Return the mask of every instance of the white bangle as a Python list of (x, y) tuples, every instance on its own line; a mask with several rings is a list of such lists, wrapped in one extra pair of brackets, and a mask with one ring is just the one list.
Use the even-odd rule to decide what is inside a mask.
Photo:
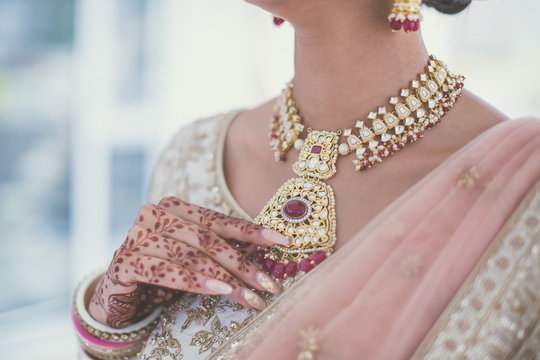
[(143, 338), (147, 336), (157, 324), (159, 315), (162, 311), (163, 307), (158, 307), (150, 314), (143, 319), (133, 324), (121, 329), (117, 329), (106, 326), (97, 321), (88, 313), (87, 306), (89, 299), (87, 296), (87, 290), (101, 278), (105, 272), (101, 271), (84, 279), (76, 290), (74, 298), (74, 311), (81, 325), (87, 333), (98, 339), (115, 342), (135, 341)]

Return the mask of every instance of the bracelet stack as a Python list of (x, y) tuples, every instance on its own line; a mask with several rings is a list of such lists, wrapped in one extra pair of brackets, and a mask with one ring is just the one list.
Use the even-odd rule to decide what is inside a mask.
[(75, 292), (72, 316), (73, 322), (79, 342), (84, 353), (92, 359), (109, 360), (127, 360), (142, 349), (143, 342), (157, 324), (162, 307), (157, 308), (148, 316), (142, 320), (123, 329), (117, 329), (111, 328), (100, 323), (93, 319), (86, 309), (90, 298), (87, 289), (94, 288), (96, 284), (103, 275), (102, 271), (96, 276), (90, 276), (81, 283)]

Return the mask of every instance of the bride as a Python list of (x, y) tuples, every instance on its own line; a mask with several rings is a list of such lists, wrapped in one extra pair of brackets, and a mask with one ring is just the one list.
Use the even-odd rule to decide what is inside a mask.
[[(295, 74), (280, 96), (252, 109), (236, 110), (196, 122), (178, 131), (163, 154), (155, 170), (148, 204), (141, 208), (123, 244), (115, 253), (107, 271), (85, 280), (76, 292), (73, 319), (85, 359), (127, 359), (137, 354), (140, 359), (487, 359), (534, 358), (540, 351), (540, 122), (533, 118), (511, 120), (465, 88), (465, 79), (426, 50), (419, 29), (421, 17), (418, 0), (248, 0), (275, 15), (274, 23), (289, 22), (295, 29)], [(471, 0), (425, 0), (423, 4), (451, 14), (467, 8)]]

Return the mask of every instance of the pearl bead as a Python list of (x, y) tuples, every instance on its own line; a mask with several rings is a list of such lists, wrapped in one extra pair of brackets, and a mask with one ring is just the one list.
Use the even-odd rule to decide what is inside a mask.
[(297, 139), (294, 143), (294, 147), (296, 150), (300, 150), (303, 146), (304, 145), (304, 141), (301, 139)]
[(340, 143), (338, 149), (340, 154), (343, 155), (347, 155), (350, 151), (348, 144), (344, 143)]

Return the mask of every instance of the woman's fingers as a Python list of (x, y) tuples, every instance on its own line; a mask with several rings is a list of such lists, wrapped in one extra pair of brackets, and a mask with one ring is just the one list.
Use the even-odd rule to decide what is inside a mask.
[[(138, 282), (149, 286), (156, 291), (159, 299), (167, 300), (166, 295), (171, 293), (169, 289), (186, 291), (196, 293), (214, 295), (224, 295), (246, 307), (262, 310), (266, 307), (266, 302), (254, 292), (247, 288), (218, 264), (208, 260), (206, 265), (201, 261), (188, 261), (184, 258), (184, 264), (189, 265), (188, 267), (167, 260), (162, 258), (145, 254), (135, 254), (132, 260), (122, 261), (120, 265), (115, 267), (122, 282)], [(201, 252), (198, 257), (206, 257)]]
[[(224, 282), (228, 284), (232, 287), (233, 291), (226, 296), (245, 307), (261, 310), (266, 307), (266, 302), (256, 293), (245, 287), (245, 284), (240, 281), (219, 264), (214, 261), (201, 251), (191, 247), (173, 239), (169, 239), (173, 244), (167, 252), (167, 257), (179, 265), (187, 269), (207, 275)], [(151, 246), (149, 249), (144, 249), (150, 253), (154, 252), (156, 257), (162, 257), (164, 251)]]
[(216, 233), (225, 239), (230, 239), (266, 246), (272, 246), (277, 244), (284, 245), (289, 245), (292, 240), (288, 237), (284, 236), (273, 230), (267, 229), (251, 222), (237, 218), (228, 216), (210, 209), (205, 208), (194, 205), (174, 197), (166, 197), (159, 202), (158, 207), (175, 216), (199, 225)]
[(217, 295), (219, 294), (224, 295), (230, 294), (233, 290), (231, 286), (210, 276), (194, 271), (183, 268), (183, 267), (160, 258), (136, 253), (121, 255), (122, 261), (117, 262), (112, 270), (121, 282), (126, 284), (133, 283), (142, 283), (160, 286), (175, 290), (180, 290), (195, 293)]
[(230, 273), (241, 281), (261, 291), (266, 291), (276, 294), (280, 293), (280, 289), (276, 282), (268, 275), (260, 271), (256, 265), (246, 259), (244, 255), (211, 231), (182, 220), (183, 227), (174, 229), (175, 231), (166, 235), (146, 232), (143, 227), (136, 225), (131, 228), (126, 242), (132, 245), (134, 251), (170, 260), (186, 268), (193, 269), (204, 274), (215, 276), (221, 273)]

